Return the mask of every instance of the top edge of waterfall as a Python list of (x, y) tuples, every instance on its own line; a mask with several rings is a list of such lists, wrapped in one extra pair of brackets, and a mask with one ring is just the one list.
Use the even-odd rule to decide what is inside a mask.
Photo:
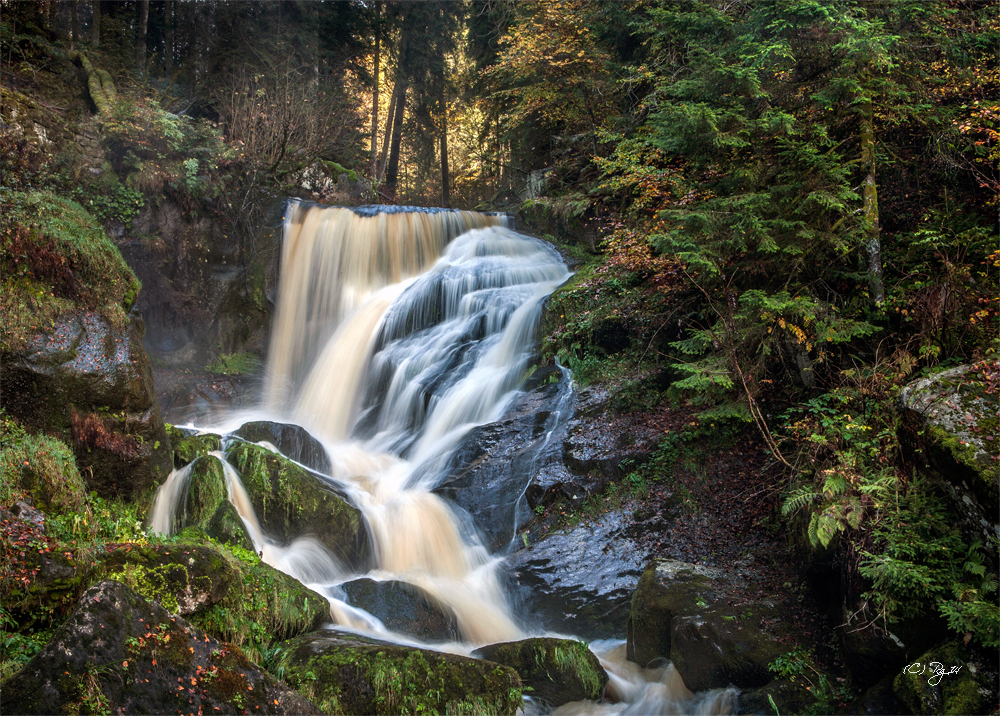
[(358, 206), (351, 206), (329, 205), (294, 198), (289, 200), (289, 203), (293, 203), (304, 209), (313, 208), (338, 208), (350, 210), (357, 215), (364, 217), (371, 217), (381, 214), (416, 213), (436, 214), (441, 213), (458, 213), (468, 211), (489, 216), (495, 216), (508, 217), (508, 212), (465, 210), (452, 208), (383, 204), (374, 204)]

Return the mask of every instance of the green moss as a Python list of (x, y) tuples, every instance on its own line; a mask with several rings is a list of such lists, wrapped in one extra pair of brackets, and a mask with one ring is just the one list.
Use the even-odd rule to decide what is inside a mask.
[(596, 656), (589, 649), (586, 643), (572, 640), (551, 638), (530, 638), (522, 641), (490, 645), (476, 650), (474, 655), (511, 667), (519, 674), (524, 683), (533, 689), (532, 695), (552, 705), (556, 705), (585, 699), (594, 700), (601, 698), (608, 678)]
[(169, 433), (168, 431), (173, 449), (173, 460), (175, 468), (180, 468), (213, 451), (219, 450), (221, 446), (221, 437), (215, 434), (185, 435), (171, 425)]
[(225, 375), (230, 375), (249, 374), (255, 372), (258, 368), (260, 364), (260, 359), (255, 355), (248, 353), (240, 353), (236, 354), (222, 354), (212, 363), (205, 368), (208, 372)]
[(520, 682), (515, 672), (504, 666), (447, 654), (397, 646), (361, 638), (345, 639), (323, 635), (306, 635), (281, 646), (278, 664), (287, 682), (328, 713), (397, 714), (402, 713), (455, 714), (513, 714), (522, 702)]
[(50, 327), (55, 320), (74, 308), (96, 309), (115, 326), (125, 325), (127, 313), (135, 302), (141, 285), (104, 230), (91, 215), (78, 204), (47, 191), (26, 193), (15, 192), (10, 195), (7, 214), (3, 218), (4, 230), (0, 239), (0, 263), (3, 267), (0, 346), (8, 352), (23, 349), (31, 336)]
[(224, 501), (228, 501), (223, 464), (219, 459), (210, 455), (203, 455), (195, 460), (192, 466), (187, 496), (183, 504), (183, 526), (198, 526), (207, 531), (208, 524)]
[(240, 441), (228, 453), (229, 460), (237, 469), (262, 527), (266, 533), (286, 542), (305, 534), (314, 534), (337, 557), (343, 561), (356, 564), (363, 560), (366, 543), (362, 517), (359, 511), (329, 489), (315, 476), (293, 462), (258, 445)]
[(251, 660), (260, 663), (273, 643), (313, 630), (330, 621), (329, 605), (328, 601), (293, 578), (263, 563), (254, 552), (232, 544), (224, 546), (204, 538), (193, 538), (197, 544), (210, 544), (234, 573), (232, 585), (221, 601), (190, 616), (189, 620), (204, 631), (243, 650)]
[(28, 496), (38, 509), (55, 515), (73, 512), (86, 512), (86, 488), (77, 468), (74, 456), (69, 447), (57, 439), (43, 435), (30, 435), (14, 420), (4, 417), (0, 421), (0, 505), (9, 506), (18, 500)]
[[(921, 656), (902, 673), (898, 674), (892, 685), (897, 697), (915, 714), (968, 714), (987, 713), (992, 706), (996, 693), (996, 684), (991, 683), (982, 664), (977, 663), (972, 654), (958, 642), (947, 642), (933, 648)], [(932, 661), (940, 664), (945, 673), (935, 677)]]

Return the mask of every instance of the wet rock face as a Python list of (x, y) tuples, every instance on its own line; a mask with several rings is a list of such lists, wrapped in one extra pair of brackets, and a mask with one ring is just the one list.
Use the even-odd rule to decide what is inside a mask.
[(350, 603), (365, 610), (380, 620), (388, 629), (409, 635), (425, 641), (457, 641), (460, 637), (456, 616), (448, 608), (436, 603), (431, 596), (416, 586), (398, 580), (378, 581), (362, 577), (340, 585), (347, 595)]
[(428, 650), (404, 647), (374, 640), (327, 631), (303, 635), (279, 645), (278, 668), (283, 670), (285, 680), (326, 713), (363, 714), (436, 713), (513, 715), (521, 705), (521, 683), (515, 670), (496, 663)]
[(745, 689), (760, 687), (772, 680), (768, 665), (777, 657), (791, 650), (796, 635), (788, 624), (784, 622), (782, 605), (765, 601), (737, 603), (732, 597), (734, 588), (745, 579), (737, 570), (725, 571), (672, 560), (657, 560), (646, 569), (633, 597), (629, 631), (629, 658), (642, 665), (657, 657), (670, 658), (690, 690), (699, 691), (732, 685)]
[(219, 450), (221, 446), (221, 437), (214, 434), (196, 434), (192, 431), (181, 429), (168, 425), (167, 431), (170, 438), (173, 451), (173, 464), (176, 469), (182, 468), (208, 452)]
[(3, 682), (4, 712), (27, 714), (100, 712), (123, 713), (218, 713), (319, 714), (318, 708), (250, 662), (236, 649), (219, 642), (120, 583), (106, 580), (86, 590), (66, 624), (57, 629), (49, 643), (22, 670)]
[[(497, 551), (507, 547), (530, 513), (520, 498), (540, 473), (560, 467), (559, 446), (565, 420), (560, 421), (559, 411), (568, 412), (569, 385), (560, 383), (560, 373), (556, 368), (539, 370), (501, 421), (478, 427), (472, 430), (455, 453), (451, 461), (451, 472), (435, 491), (461, 507), (472, 515), (489, 550)], [(562, 474), (567, 482), (573, 479), (563, 467)]]
[(263, 441), (271, 443), (285, 456), (311, 469), (324, 474), (330, 474), (332, 468), (329, 458), (322, 444), (301, 426), (267, 421), (257, 421), (244, 424), (232, 434), (254, 444)]
[(903, 443), (913, 449), (922, 451), (931, 468), (940, 475), (960, 514), (964, 516), (966, 529), (989, 545), (990, 539), (1000, 535), (1000, 397), (986, 392), (982, 371), (997, 371), (996, 365), (981, 364), (977, 366), (960, 366), (911, 383), (900, 394), (899, 401), (903, 424), (900, 437)]
[(531, 688), (530, 697), (553, 707), (573, 701), (601, 699), (608, 680), (607, 674), (596, 657), (583, 642), (565, 639), (547, 638), (532, 638), (521, 641), (489, 645), (475, 650), (473, 655), (511, 667), (518, 673), (524, 685)]
[(77, 463), (88, 487), (104, 497), (133, 499), (147, 493), (167, 476), (171, 468), (170, 446), (154, 395), (151, 367), (142, 345), (143, 322), (133, 316), (123, 327), (116, 327), (100, 315), (89, 311), (72, 313), (58, 320), (50, 332), (36, 335), (21, 353), (2, 356), (5, 407), (22, 423), (42, 430), (61, 429), (72, 436)]
[(637, 544), (623, 533), (629, 520), (622, 513), (607, 513), (599, 518), (571, 529), (550, 534), (538, 543), (533, 543), (510, 557), (507, 563), (508, 590), (518, 609), (536, 627), (569, 634), (588, 639), (620, 638), (625, 631), (632, 596), (645, 562), (644, 554)]
[(232, 446), (228, 454), (229, 461), (238, 471), (263, 531), (280, 542), (287, 544), (300, 537), (312, 534), (334, 555), (345, 564), (356, 566), (363, 564), (367, 558), (369, 546), (362, 516), (359, 510), (333, 491), (333, 487), (320, 476), (265, 448), (251, 443), (239, 442)]
[[(223, 353), (265, 352), (271, 302), (267, 295), (276, 283), (277, 248), (280, 244), (280, 230), (266, 229), (255, 240), (257, 254), (249, 269), (241, 266), (240, 245), (219, 222), (206, 214), (191, 215), (169, 199), (154, 203), (148, 202), (125, 233), (117, 241), (122, 254), (144, 285), (136, 305), (148, 325), (146, 344), (150, 353), (169, 366), (201, 369), (209, 363), (217, 350)], [(280, 224), (280, 205), (276, 205), (262, 225), (275, 226)]]

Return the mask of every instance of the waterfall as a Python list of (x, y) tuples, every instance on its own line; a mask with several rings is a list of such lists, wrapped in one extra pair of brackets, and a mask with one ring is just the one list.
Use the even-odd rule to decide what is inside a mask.
[[(376, 567), (365, 576), (378, 580), (397, 580), (416, 585), (455, 616), (462, 642), (432, 647), (466, 654), (479, 645), (526, 637), (510, 610), (498, 572), (503, 556), (489, 554), (466, 513), (433, 492), (446, 476), (452, 454), (472, 428), (500, 419), (515, 397), (531, 363), (542, 301), (570, 275), (551, 245), (513, 232), (502, 217), (463, 211), (372, 208), (331, 208), (292, 202), (286, 212), (280, 284), (264, 387), (263, 412), (269, 419), (302, 425), (325, 446), (332, 467), (323, 478), (362, 510)], [(306, 536), (281, 547), (263, 533), (236, 471), (218, 451), (225, 470), (227, 490), (263, 560), (329, 597), (332, 619), (342, 626), (409, 644), (414, 639), (389, 632), (378, 619), (348, 604), (339, 585), (355, 577), (317, 541)], [(594, 646), (611, 677), (610, 693), (620, 702), (610, 713), (628, 713), (631, 704), (650, 713), (692, 701), (675, 671), (643, 670), (625, 661), (623, 645)], [(158, 495), (151, 523), (156, 531), (169, 532), (189, 478), (190, 467), (172, 473)], [(547, 422), (539, 456), (549, 450), (549, 436), (570, 416), (569, 387)], [(721, 702), (708, 710), (725, 712)]]

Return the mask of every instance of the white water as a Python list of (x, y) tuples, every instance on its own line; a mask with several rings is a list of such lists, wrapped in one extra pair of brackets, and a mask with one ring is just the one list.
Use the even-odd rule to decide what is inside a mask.
[[(333, 465), (329, 478), (363, 512), (378, 568), (366, 575), (376, 580), (395, 579), (416, 585), (455, 614), (462, 639), (460, 643), (436, 644), (432, 647), (467, 654), (476, 646), (527, 637), (512, 614), (496, 571), (503, 557), (491, 555), (448, 503), (432, 491), (445, 475), (451, 454), (471, 428), (499, 419), (514, 397), (531, 359), (541, 301), (570, 275), (552, 247), (497, 225), (499, 219), (469, 212), (401, 213), (360, 216), (351, 210), (290, 205), (286, 220), (281, 281), (265, 389), (264, 419), (298, 423), (323, 442)], [(263, 534), (237, 474), (222, 453), (213, 453), (225, 466), (227, 488), (263, 560), (329, 597), (332, 619), (342, 627), (405, 643), (417, 643), (411, 638), (389, 632), (376, 618), (344, 602), (336, 586), (354, 577), (312, 537), (281, 547)], [(605, 643), (593, 645), (611, 677), (606, 704), (566, 704), (557, 713), (728, 713), (732, 705), (730, 691), (697, 698), (685, 689), (675, 670), (643, 670), (624, 660), (624, 647)], [(190, 466), (171, 474), (157, 497), (150, 528), (169, 533), (190, 477)]]

